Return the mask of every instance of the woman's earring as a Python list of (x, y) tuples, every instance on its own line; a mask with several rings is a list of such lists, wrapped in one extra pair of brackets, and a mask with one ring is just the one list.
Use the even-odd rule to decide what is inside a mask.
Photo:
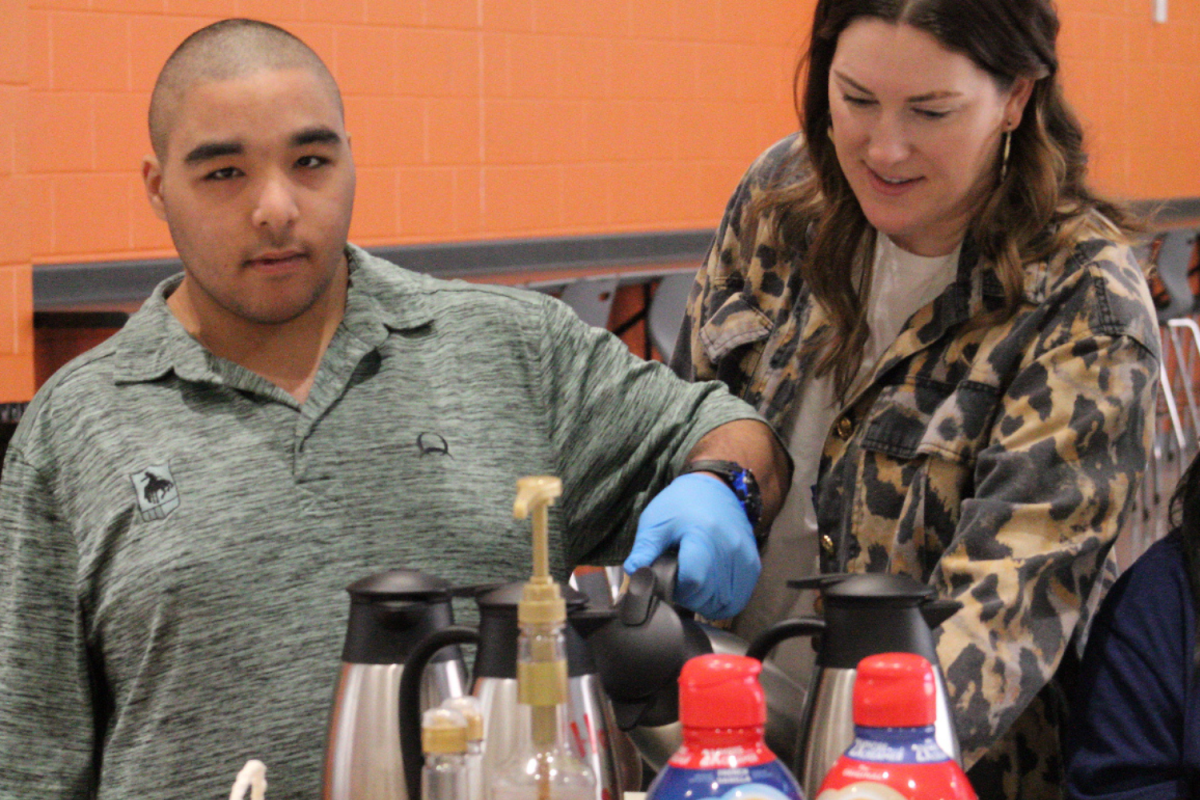
[(1011, 142), (1012, 136), (1011, 131), (1004, 131), (1003, 136), (1004, 140), (1003, 144), (1002, 161), (1000, 176), (1000, 181), (1003, 182), (1006, 177), (1011, 148)]

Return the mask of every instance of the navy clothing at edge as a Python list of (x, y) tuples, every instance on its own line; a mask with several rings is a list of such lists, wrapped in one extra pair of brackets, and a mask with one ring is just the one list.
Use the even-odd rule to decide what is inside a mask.
[(1090, 634), (1081, 674), (1072, 701), (1073, 717), (1067, 740), (1067, 785), (1069, 796), (1081, 800), (1173, 800), (1184, 797), (1200, 797), (1200, 699), (1195, 682), (1196, 612), (1187, 573), (1182, 534), (1177, 530), (1155, 544), (1123, 574), (1106, 597)]

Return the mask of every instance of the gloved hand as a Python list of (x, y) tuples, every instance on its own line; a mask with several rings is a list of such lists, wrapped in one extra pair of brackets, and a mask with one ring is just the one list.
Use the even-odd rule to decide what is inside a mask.
[(623, 566), (627, 574), (649, 565), (662, 553), (675, 546), (679, 549), (675, 601), (709, 619), (726, 619), (738, 613), (749, 600), (760, 572), (761, 566), (754, 534), (744, 509), (734, 492), (718, 477), (701, 473), (688, 473), (678, 477), (653, 499), (641, 514), (633, 548)]

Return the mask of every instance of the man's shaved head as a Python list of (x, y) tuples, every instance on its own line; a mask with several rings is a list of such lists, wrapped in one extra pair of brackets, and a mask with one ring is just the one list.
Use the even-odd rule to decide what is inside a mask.
[(169, 57), (159, 75), (151, 97), (149, 115), (149, 133), (155, 154), (160, 161), (165, 161), (170, 132), (177, 112), (189, 90), (199, 83), (234, 79), (266, 70), (303, 68), (310, 70), (328, 85), (340, 111), (344, 108), (337, 84), (321, 59), (309, 46), (292, 34), (272, 24), (248, 19), (227, 19), (198, 30), (185, 39)]

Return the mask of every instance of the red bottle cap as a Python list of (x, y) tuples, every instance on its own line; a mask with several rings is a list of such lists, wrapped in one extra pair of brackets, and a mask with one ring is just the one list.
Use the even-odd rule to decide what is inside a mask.
[(855, 724), (870, 727), (913, 727), (933, 725), (936, 717), (936, 689), (932, 664), (921, 656), (909, 653), (885, 653), (864, 658), (858, 665), (853, 694), (853, 714)]
[(750, 657), (724, 654), (707, 654), (692, 658), (685, 663), (679, 678), (680, 691), (679, 702), (680, 721), (686, 727), (713, 728), (739, 728), (764, 726), (766, 718), (765, 696), (758, 679), (762, 666), (758, 660)]

